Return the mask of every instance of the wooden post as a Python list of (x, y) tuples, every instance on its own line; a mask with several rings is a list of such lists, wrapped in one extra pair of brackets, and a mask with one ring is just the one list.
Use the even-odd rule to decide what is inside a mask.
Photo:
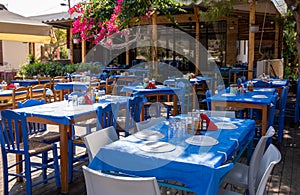
[(199, 60), (200, 54), (200, 26), (199, 21), (200, 23), (199, 18), (199, 8), (198, 6), (194, 6), (195, 21), (196, 23), (195, 28), (196, 26), (196, 36), (195, 38), (197, 42), (196, 44), (195, 65), (195, 74), (197, 75), (199, 74), (200, 62), (200, 58)]
[(81, 51), (82, 59), (82, 63), (85, 63), (86, 61), (86, 41), (84, 40), (82, 40), (81, 45)]
[(250, 27), (253, 25), (255, 25), (255, 10), (256, 0), (251, 0), (250, 5), (249, 20), (249, 43), (248, 50), (249, 48), (248, 55), (248, 71), (249, 69), (248, 75), (248, 79), (252, 79), (253, 77), (253, 70), (254, 56), (255, 38), (255, 32), (251, 32), (251, 28)]
[[(130, 56), (129, 47), (127, 44), (126, 49), (126, 65), (130, 65)], [(129, 41), (129, 37), (127, 36), (125, 38), (127, 43)]]
[(4, 65), (3, 55), (3, 51), (2, 40), (0, 40), (0, 65)]
[(154, 68), (153, 73), (155, 75), (159, 74), (158, 73), (157, 66), (158, 57), (156, 56), (158, 55), (157, 50), (158, 52), (157, 47), (157, 13), (155, 12), (152, 16), (152, 38), (153, 40), (152, 55), (153, 70)]
[[(279, 48), (283, 48), (279, 46), (279, 42), (280, 36), (279, 37), (280, 29), (278, 22), (273, 21), (275, 22), (275, 33), (274, 48), (274, 59), (280, 58), (279, 57)], [(276, 10), (276, 18), (279, 18), (280, 17), (280, 13)]]
[(70, 62), (72, 65), (74, 61), (73, 57), (74, 53), (73, 48), (73, 43), (72, 28), (72, 23), (70, 24), (69, 35), (69, 54)]
[(42, 45), (40, 46), (41, 52), (41, 57), (45, 57), (45, 49), (44, 45)]
[(30, 53), (33, 57), (34, 59), (35, 57), (35, 43), (31, 42), (29, 44), (29, 55)]

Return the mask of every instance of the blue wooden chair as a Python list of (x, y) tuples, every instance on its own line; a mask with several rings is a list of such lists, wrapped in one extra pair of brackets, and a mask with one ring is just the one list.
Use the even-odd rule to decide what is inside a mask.
[(130, 133), (131, 129), (136, 128), (136, 123), (139, 122), (140, 122), (141, 110), (142, 112), (143, 97), (141, 96), (135, 96), (137, 97), (130, 98), (128, 101), (126, 112), (125, 132), (125, 136), (128, 136)]
[[(77, 162), (81, 161), (85, 162), (88, 161), (88, 155), (85, 153), (81, 155), (76, 155), (76, 158), (75, 155), (75, 147), (79, 147), (86, 148), (84, 141), (82, 137), (89, 134), (91, 132), (86, 132), (84, 135), (78, 136), (73, 133), (68, 141), (68, 164), (69, 162), (68, 168), (69, 166), (68, 174), (69, 182), (71, 182), (73, 177), (73, 172), (82, 172), (81, 168), (80, 170), (74, 169), (73, 164)], [(111, 108), (115, 108), (115, 103), (110, 103), (112, 104), (106, 104), (108, 105), (102, 107), (102, 106), (98, 107), (96, 111), (97, 115), (97, 125), (96, 130), (100, 130), (107, 127), (112, 126), (116, 128), (116, 119), (114, 116), (113, 109)]]
[[(18, 178), (26, 178), (26, 194), (32, 194), (32, 187), (46, 182), (50, 179), (56, 179), (56, 184), (59, 189), (60, 185), (60, 178), (58, 161), (57, 148), (56, 144), (49, 144), (38, 142), (28, 140), (28, 131), (27, 126), (26, 117), (22, 115), (11, 110), (1, 110), (2, 119), (0, 127), (0, 137), (2, 154), (3, 172), (4, 194), (8, 195), (8, 185), (11, 180)], [(42, 169), (42, 180), (33, 184), (32, 177), (32, 173), (37, 171)], [(8, 153), (16, 154), (19, 160), (19, 161), (14, 164), (9, 164), (8, 159)], [(13, 168), (23, 163), (24, 163), (25, 167), (24, 171), (20, 173), (15, 173), (15, 170), (11, 168)], [(47, 169), (49, 168), (54, 169), (54, 176), (48, 177), (47, 174)], [(34, 163), (31, 159), (31, 157), (39, 157), (42, 159), (42, 163), (37, 163), (35, 159)], [(53, 158), (48, 160), (48, 152), (53, 152)]]
[(113, 108), (117, 109), (116, 108), (119, 106), (115, 103), (111, 103), (103, 107), (102, 106), (98, 107), (96, 112), (97, 114), (97, 129), (102, 129), (106, 128), (110, 126), (113, 126), (115, 129), (116, 127), (116, 123), (117, 113), (113, 111)]
[[(28, 132), (29, 136), (30, 134), (30, 138), (28, 138), (32, 141), (37, 141), (47, 143), (52, 143), (56, 142), (60, 140), (60, 136), (59, 132), (53, 132), (47, 131), (46, 132), (47, 128), (46, 124), (28, 122), (27, 124)], [(24, 102), (18, 102), (18, 108), (21, 108), (34, 106), (41, 105), (45, 103), (45, 99), (39, 99), (41, 100), (33, 99), (29, 99)]]
[(283, 88), (282, 91), (281, 97), (278, 106), (278, 112), (275, 112), (275, 117), (274, 124), (273, 126), (277, 127), (277, 130), (278, 142), (281, 143), (283, 138), (284, 125), (285, 119), (285, 112), (287, 99), (289, 88), (288, 86), (287, 86)]
[[(274, 125), (274, 121), (276, 108), (276, 104), (275, 102), (270, 105), (270, 109), (268, 115), (268, 126), (266, 127), (270, 128), (269, 127)], [(259, 122), (256, 126), (255, 131), (255, 136), (254, 140), (259, 140), (261, 138), (262, 134), (262, 128), (260, 123)], [(251, 116), (250, 119), (252, 119)], [(257, 120), (256, 118), (255, 120)]]
[[(212, 95), (212, 94), (211, 90), (207, 90), (205, 94), (206, 95), (206, 99), (211, 97)], [(211, 110), (211, 102), (208, 100), (206, 100), (207, 106), (207, 110)]]
[(119, 137), (121, 132), (125, 133), (125, 136), (127, 136), (131, 133), (136, 131), (136, 123), (139, 122), (140, 122), (140, 118), (142, 109), (143, 99), (144, 96), (134, 96), (136, 97), (132, 97), (128, 100), (126, 108), (125, 113), (121, 113), (118, 115), (117, 124), (117, 132)]
[[(175, 83), (175, 87), (180, 89), (176, 94), (178, 98), (178, 102), (176, 102), (178, 110), (180, 110), (176, 113), (187, 113), (187, 111), (190, 105), (190, 94), (187, 96), (185, 96), (186, 92), (190, 92), (191, 85), (189, 80), (185, 79), (176, 79)], [(163, 102), (163, 104), (167, 109), (167, 118), (168, 118), (172, 115), (171, 112), (171, 111), (174, 106), (174, 102), (173, 101), (171, 102)]]

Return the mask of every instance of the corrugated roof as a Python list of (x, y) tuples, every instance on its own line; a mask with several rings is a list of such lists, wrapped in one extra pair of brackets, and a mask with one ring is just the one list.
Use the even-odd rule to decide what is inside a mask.
[[(284, 0), (271, 0), (271, 1), (274, 5), (275, 7), (281, 15), (285, 15), (287, 12), (287, 6)], [(203, 2), (203, 0), (177, 0), (175, 1), (180, 2), (184, 4), (185, 5), (201, 5)]]
[(62, 28), (69, 28), (70, 26), (70, 22), (71, 22), (78, 17), (78, 13), (74, 13), (71, 15), (67, 12), (59, 12), (61, 13), (56, 13), (43, 15), (35, 16), (30, 17), (30, 18), (41, 21), (44, 23), (51, 25), (55, 27)]
[(284, 0), (271, 0), (274, 5), (278, 11), (281, 15), (286, 15), (287, 11), (287, 5)]

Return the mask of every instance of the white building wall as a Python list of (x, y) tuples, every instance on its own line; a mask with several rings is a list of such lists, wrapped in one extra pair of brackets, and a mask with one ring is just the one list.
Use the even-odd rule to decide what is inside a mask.
[(26, 63), (27, 61), (27, 57), (29, 53), (29, 48), (28, 43), (17, 42), (11, 41), (2, 41), (3, 52), (3, 56), (4, 66), (1, 66), (0, 69), (2, 71), (10, 71), (13, 69), (18, 70), (21, 64)]
[[(28, 63), (29, 47), (29, 43), (18, 42), (10, 41), (2, 41), (3, 52), (3, 56), (4, 66), (0, 66), (0, 71), (4, 71), (19, 70), (21, 65)], [(41, 44), (35, 44), (35, 58), (40, 58), (41, 54)]]

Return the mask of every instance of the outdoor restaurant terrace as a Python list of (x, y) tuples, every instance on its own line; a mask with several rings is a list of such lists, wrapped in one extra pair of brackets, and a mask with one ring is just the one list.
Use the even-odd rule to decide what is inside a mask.
[[(257, 44), (259, 30), (251, 28), (255, 18), (255, 0), (246, 5), (237, 4), (232, 15), (221, 17), (215, 22), (201, 21), (199, 11), (208, 9), (200, 3), (184, 5), (173, 1), (165, 1), (167, 8), (161, 7), (161, 1), (152, 1), (151, 9), (143, 4), (132, 4), (128, 1), (95, 1), (87, 4), (83, 3), (70, 8), (69, 14), (59, 19), (49, 15), (36, 17), (48, 24), (40, 25), (49, 33), (49, 25), (67, 29), (67, 42), (70, 59), (58, 62), (32, 59), (14, 75), (5, 73), (0, 85), (0, 120), (1, 163), (0, 192), (4, 194), (137, 194), (183, 194), (214, 195), (247, 194), (251, 195), (274, 194), (297, 194), (299, 139), (300, 89), (300, 77), (296, 81), (284, 77), (284, 62), (282, 56), (282, 45), (278, 40), (282, 35), (273, 30), (283, 28), (271, 19), (283, 11), (272, 2), (257, 2), (269, 8), (262, 11), (258, 4), (256, 20), (264, 23), (261, 29), (261, 42)], [(31, 40), (20, 32), (7, 36), (8, 32), (0, 32), (0, 39), (19, 41)], [(99, 11), (108, 13), (105, 24), (94, 17)], [(12, 14), (3, 6), (0, 13), (22, 20), (29, 19)], [(97, 24), (98, 31), (82, 22), (81, 16)], [(48, 43), (50, 36), (41, 34), (39, 41)], [(172, 14), (178, 25), (167, 19), (168, 12)], [(143, 16), (139, 23), (131, 24), (136, 16)], [(112, 2), (114, 6), (113, 12), (105, 4)], [(135, 15), (127, 11), (138, 7)], [(34, 43), (30, 43), (30, 51), (34, 53)], [(271, 58), (258, 56), (263, 52)], [(94, 3), (100, 7), (89, 9)], [(125, 10), (122, 3), (128, 3)], [(146, 10), (147, 14), (137, 15)], [(7, 21), (6, 25), (15, 25)], [(179, 15), (181, 9), (186, 11)]]

